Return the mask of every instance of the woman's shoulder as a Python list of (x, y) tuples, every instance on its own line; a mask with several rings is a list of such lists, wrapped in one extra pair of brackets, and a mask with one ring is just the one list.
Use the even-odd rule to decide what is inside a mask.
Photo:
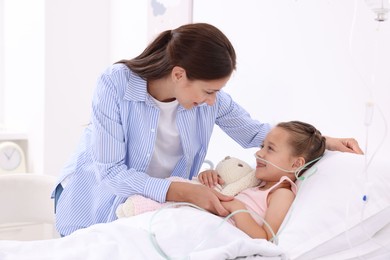
[(109, 66), (103, 72), (100, 76), (98, 80), (98, 86), (97, 91), (108, 91), (106, 90), (114, 91), (119, 96), (130, 96), (134, 95), (138, 96), (141, 95), (144, 99), (144, 95), (146, 90), (145, 85), (145, 81), (138, 76), (134, 73), (124, 64), (117, 63)]
[(114, 76), (120, 74), (124, 75), (128, 75), (128, 77), (130, 77), (132, 73), (131, 74), (131, 70), (124, 64), (120, 63), (115, 63), (106, 68), (104, 72), (103, 71), (103, 75), (112, 76)]
[(137, 74), (133, 73), (125, 64), (117, 63), (110, 66), (102, 73), (101, 78), (105, 81), (110, 81), (116, 88), (120, 88), (123, 87), (125, 91), (125, 89), (129, 85), (143, 86), (144, 84), (144, 80), (140, 78)]

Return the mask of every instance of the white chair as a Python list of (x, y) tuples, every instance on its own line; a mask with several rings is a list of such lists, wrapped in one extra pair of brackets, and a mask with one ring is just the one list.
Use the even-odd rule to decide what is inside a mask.
[(55, 184), (55, 176), (27, 173), (12, 173), (10, 174), (0, 174), (0, 240), (31, 240), (48, 239), (58, 237), (54, 227), (54, 200), (50, 197)]

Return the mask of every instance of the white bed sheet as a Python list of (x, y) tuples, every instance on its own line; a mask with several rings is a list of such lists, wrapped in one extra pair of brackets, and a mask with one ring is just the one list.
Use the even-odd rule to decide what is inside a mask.
[(149, 227), (150, 221), (153, 215), (152, 231), (155, 235), (160, 246), (168, 256), (177, 259), (197, 259), (201, 260), (210, 259), (237, 259), (235, 258), (276, 260), (287, 259), (281, 249), (273, 243), (260, 239), (250, 239), (246, 234), (226, 222), (217, 229), (223, 219), (209, 213), (190, 207), (164, 209), (155, 216), (155, 212), (151, 212), (130, 218), (125, 218), (106, 224), (99, 224), (83, 230), (76, 231), (72, 235), (59, 239), (36, 241), (0, 241), (0, 260), (7, 260), (89, 260), (102, 260), (113, 259), (117, 260), (132, 259), (164, 259), (152, 244), (149, 235)]
[(360, 244), (342, 251), (324, 256), (325, 257), (315, 258), (318, 260), (329, 260), (342, 259), (346, 260), (346, 259), (350, 260), (354, 259), (359, 260), (363, 259), (378, 260), (390, 260), (390, 224), (389, 224), (378, 232), (371, 238)]

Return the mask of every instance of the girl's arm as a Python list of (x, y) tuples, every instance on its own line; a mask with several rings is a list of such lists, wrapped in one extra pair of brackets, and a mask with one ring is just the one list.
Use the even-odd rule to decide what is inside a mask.
[[(238, 228), (244, 232), (248, 235), (253, 238), (267, 238), (267, 233), (264, 229), (263, 226), (258, 225), (252, 217), (248, 212), (242, 212), (236, 214), (232, 217), (235, 222), (237, 228)], [(240, 201), (235, 199), (232, 201), (226, 202), (222, 202), (222, 204), (229, 212), (233, 212), (242, 209), (246, 209), (245, 205)]]
[[(276, 190), (268, 196), (269, 205), (268, 209), (265, 215), (265, 220), (270, 226), (274, 234), (277, 233), (292, 203), (295, 197), (295, 196), (291, 190), (282, 188)], [(253, 238), (261, 238), (269, 240), (274, 237), (272, 233), (265, 224), (261, 226), (256, 223), (249, 213), (239, 213), (233, 216), (233, 218), (237, 227), (248, 235)], [(222, 203), (225, 208), (231, 212), (241, 209), (245, 209), (245, 205), (241, 202), (237, 200), (234, 200), (230, 202), (224, 202)]]
[[(269, 194), (268, 199), (268, 208), (265, 215), (265, 220), (271, 227), (275, 235), (278, 232), (280, 227), (286, 216), (289, 209), (295, 198), (295, 194), (289, 189), (285, 188), (280, 188)], [(270, 230), (263, 225), (267, 233), (267, 239), (271, 239), (273, 236)]]

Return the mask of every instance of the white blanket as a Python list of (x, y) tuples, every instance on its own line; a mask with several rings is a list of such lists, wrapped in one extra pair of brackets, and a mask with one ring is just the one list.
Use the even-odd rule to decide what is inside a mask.
[[(221, 225), (221, 218), (206, 212), (186, 206), (186, 207), (164, 209), (158, 213), (152, 212), (129, 218), (120, 219), (111, 223), (95, 225), (86, 229), (80, 230), (67, 237), (50, 240), (32, 241), (0, 241), (0, 260), (7, 260), (79, 260), (104, 260), (111, 259), (115, 260), (134, 259), (197, 259), (201, 260), (210, 259), (265, 259), (269, 260), (278, 259), (286, 259), (285, 253), (276, 245), (263, 239), (251, 239), (244, 233), (226, 222)], [(150, 232), (155, 235), (158, 246), (152, 243)], [(163, 252), (158, 251), (159, 246)]]

